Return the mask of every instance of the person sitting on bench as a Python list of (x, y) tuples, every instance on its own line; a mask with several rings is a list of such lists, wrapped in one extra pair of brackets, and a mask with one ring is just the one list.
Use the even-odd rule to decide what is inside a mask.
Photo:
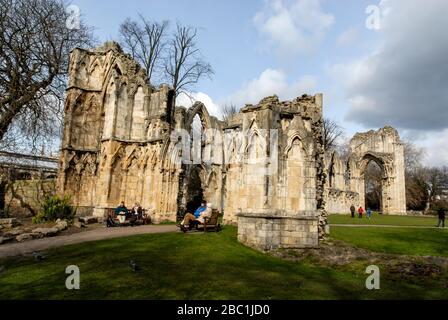
[(202, 200), (201, 205), (195, 212), (194, 215), (196, 219), (199, 218), (202, 213), (207, 209), (207, 205), (205, 201), (203, 201)]
[(201, 205), (198, 209), (197, 208), (194, 214), (188, 213), (185, 215), (183, 220), (180, 225), (180, 226), (182, 230), (182, 226), (183, 226), (190, 229), (190, 231), (193, 227), (194, 220), (195, 221), (201, 214), (203, 212), (206, 210), (206, 202), (202, 200)]
[[(207, 204), (206, 209), (204, 210), (199, 211), (199, 215), (197, 218), (196, 216), (189, 213), (187, 213), (182, 222), (180, 226), (181, 230), (185, 233), (186, 232), (190, 229), (191, 230), (195, 224), (204, 224), (206, 218), (210, 218), (212, 213), (212, 204), (211, 203)], [(205, 203), (202, 204), (205, 206)]]
[(115, 214), (117, 217), (120, 223), (124, 223), (126, 221), (126, 217), (128, 213), (128, 209), (126, 207), (124, 201), (122, 201), (119, 206), (115, 209)]
[(143, 210), (139, 203), (137, 201), (134, 205), (134, 206), (131, 211), (132, 217), (138, 219), (136, 220), (141, 220), (143, 217)]

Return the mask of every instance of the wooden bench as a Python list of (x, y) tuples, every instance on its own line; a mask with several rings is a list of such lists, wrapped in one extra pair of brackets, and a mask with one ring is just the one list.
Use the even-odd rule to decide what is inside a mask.
[(219, 223), (219, 219), (221, 216), (220, 212), (217, 210), (213, 210), (210, 218), (205, 218), (204, 220), (204, 224), (198, 224), (197, 228), (198, 230), (203, 229), (204, 232), (207, 232), (209, 228), (210, 229), (214, 230), (215, 232), (219, 232), (221, 229), (221, 224)]
[(133, 224), (132, 225), (131, 220), (129, 217), (129, 213), (132, 211), (128, 211), (128, 214), (124, 223), (121, 223), (117, 217), (115, 213), (115, 208), (109, 208), (108, 211), (108, 216), (113, 217), (114, 222), (117, 226), (121, 226), (142, 225), (146, 225), (151, 224), (151, 219), (149, 215), (147, 214), (145, 209), (142, 209), (142, 217), (139, 219), (135, 220)]

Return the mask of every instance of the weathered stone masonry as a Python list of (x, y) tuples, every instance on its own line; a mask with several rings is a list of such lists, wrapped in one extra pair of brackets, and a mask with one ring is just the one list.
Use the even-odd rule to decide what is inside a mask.
[[(305, 95), (292, 101), (281, 102), (276, 96), (263, 99), (258, 105), (247, 105), (237, 114), (225, 122), (209, 115), (204, 105), (198, 102), (190, 109), (174, 106), (174, 93), (167, 85), (157, 89), (148, 84), (145, 72), (114, 43), (108, 43), (93, 51), (75, 49), (72, 53), (65, 111), (65, 124), (58, 180), (59, 192), (71, 194), (76, 205), (87, 213), (103, 216), (108, 208), (114, 208), (122, 199), (129, 205), (137, 201), (151, 213), (154, 221), (175, 220), (185, 212), (190, 204), (203, 197), (224, 213), (224, 222), (238, 225), (239, 241), (262, 250), (283, 247), (316, 247), (325, 229), (326, 204), (344, 213), (347, 209), (337, 207), (337, 199), (348, 198), (344, 205), (352, 201), (359, 205), (363, 198), (362, 183), (364, 164), (368, 160), (379, 161), (385, 169), (389, 187), (385, 196), (393, 198), (399, 193), (393, 186), (400, 182), (401, 176), (395, 165), (401, 158), (399, 140), (376, 142), (369, 136), (358, 136), (353, 142), (353, 155), (345, 165), (337, 155), (325, 155), (322, 144), (322, 95), (310, 96)], [(185, 161), (186, 153), (198, 140), (199, 162)], [(203, 127), (197, 140), (192, 139), (195, 119), (199, 119)], [(401, 200), (391, 200), (388, 209), (401, 211)], [(182, 130), (191, 134), (186, 138), (172, 134)], [(350, 178), (341, 179), (349, 170)], [(326, 177), (331, 173), (331, 183)]]

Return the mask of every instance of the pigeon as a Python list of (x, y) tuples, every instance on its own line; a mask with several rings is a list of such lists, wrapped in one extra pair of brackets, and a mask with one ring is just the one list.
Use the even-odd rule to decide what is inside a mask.
[(4, 266), (0, 266), (0, 274), (1, 274), (6, 270)]
[(43, 256), (36, 252), (33, 252), (32, 254), (34, 257), (36, 261), (41, 261), (45, 258)]
[(131, 260), (130, 262), (130, 266), (133, 272), (137, 272), (139, 269), (139, 267), (135, 261)]

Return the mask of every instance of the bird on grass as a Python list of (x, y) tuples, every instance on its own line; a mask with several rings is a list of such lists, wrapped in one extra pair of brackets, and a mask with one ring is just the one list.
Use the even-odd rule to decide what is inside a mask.
[(0, 274), (1, 274), (6, 270), (4, 266), (0, 266)]
[(36, 252), (33, 252), (32, 254), (34, 257), (36, 261), (42, 261), (44, 258), (45, 257)]
[(132, 260), (130, 262), (130, 266), (133, 272), (136, 272), (140, 270), (140, 269), (136, 262)]

